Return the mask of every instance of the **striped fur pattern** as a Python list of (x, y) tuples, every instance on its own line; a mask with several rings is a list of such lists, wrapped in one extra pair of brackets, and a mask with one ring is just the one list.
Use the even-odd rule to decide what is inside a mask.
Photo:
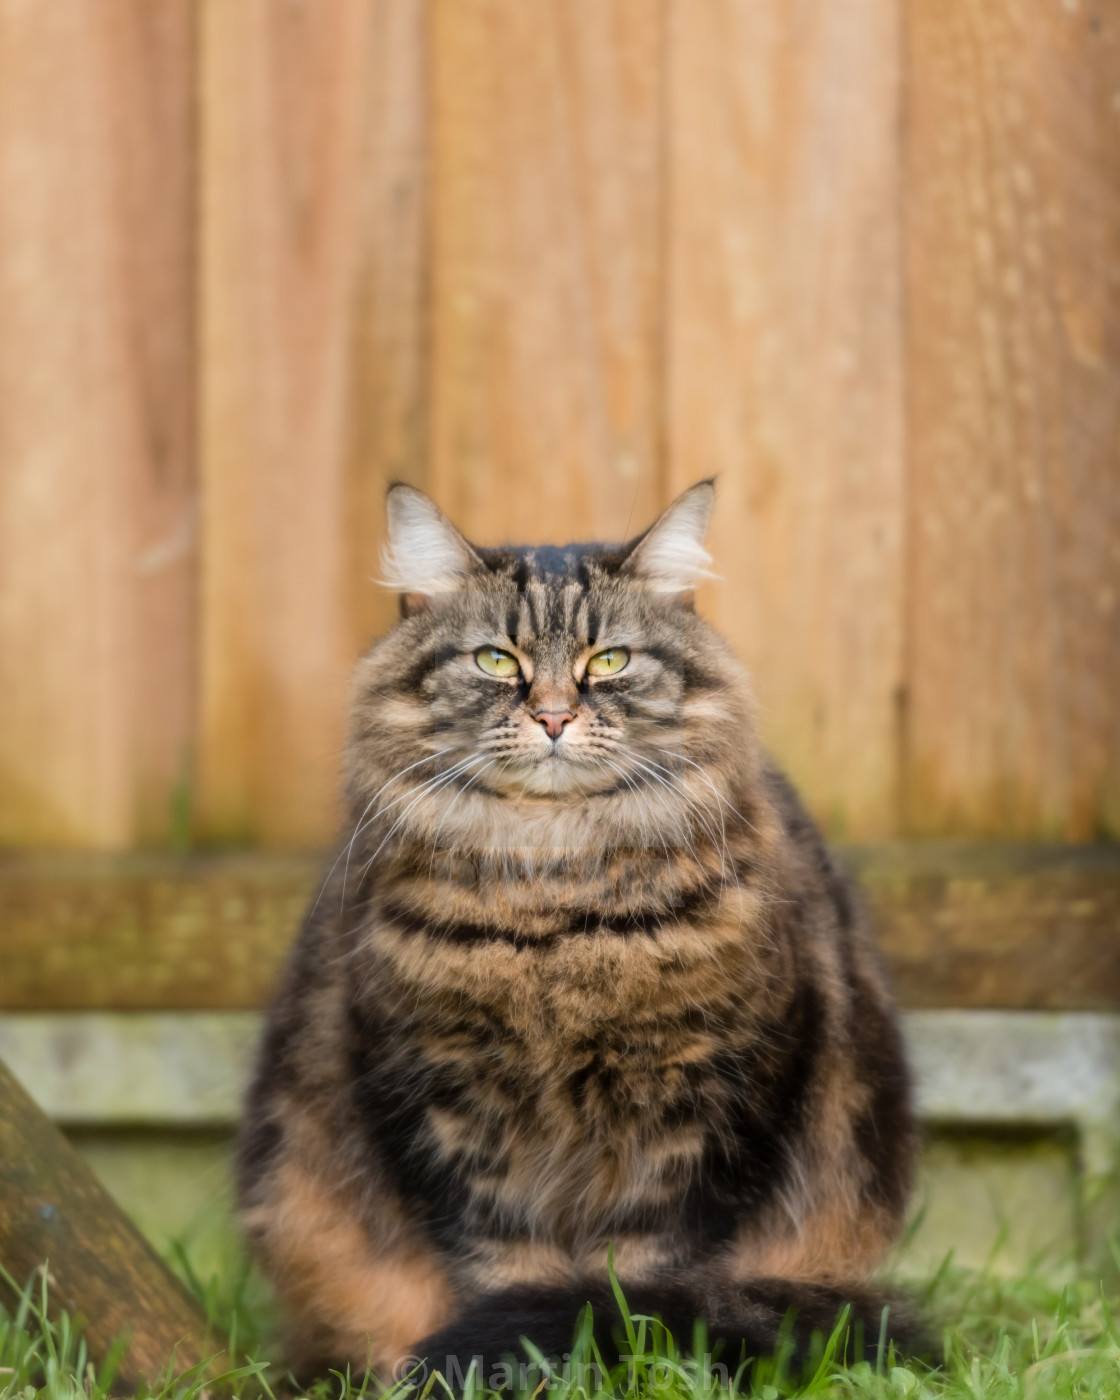
[[(386, 577), (401, 591), (401, 621), (358, 665), (346, 768), (347, 821), (338, 855), (308, 916), (270, 1019), (242, 1130), (239, 1167), (244, 1226), (286, 1309), (289, 1346), (302, 1364), (395, 1365), (482, 1310), (491, 1332), (511, 1289), (554, 1299), (569, 1337), (577, 1305), (602, 1286), (609, 1241), (623, 1286), (685, 1299), (735, 1333), (740, 1298), (748, 1343), (761, 1279), (781, 1278), (777, 1299), (803, 1299), (809, 1315), (859, 1289), (899, 1230), (910, 1177), (913, 1134), (895, 1011), (860, 909), (792, 789), (757, 746), (748, 683), (731, 650), (691, 607), (713, 488), (701, 482), (629, 545), (488, 549), (471, 546), (423, 495), (404, 486), (391, 489)], [(478, 654), (493, 648), (517, 661), (512, 675), (487, 674)], [(608, 648), (628, 658), (614, 674), (597, 674), (592, 659)]]

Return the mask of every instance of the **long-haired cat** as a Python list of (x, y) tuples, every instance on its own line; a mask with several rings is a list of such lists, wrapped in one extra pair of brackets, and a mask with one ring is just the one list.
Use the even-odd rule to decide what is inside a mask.
[(614, 1310), (607, 1287), (607, 1245), (632, 1309), (657, 1314), (686, 1342), (697, 1317), (738, 1356), (772, 1350), (790, 1313), (795, 1341), (831, 1324), (846, 1301), (873, 1341), (884, 1301), (865, 1281), (900, 1228), (914, 1149), (908, 1082), (891, 998), (860, 910), (792, 789), (757, 745), (746, 677), (724, 640), (692, 609), (714, 490), (706, 481), (683, 493), (646, 532), (627, 544), (497, 549), (472, 546), (422, 493), (400, 484), (388, 492), (387, 580), (401, 593), (401, 620), (358, 665), (346, 762), (347, 817), (338, 856), (308, 916), (269, 1023), (242, 1131), (238, 1169), (244, 1225), (285, 1309), (288, 1349), (302, 1366), (351, 1364), (391, 1374), (404, 1357), (500, 1357), (527, 1335), (548, 1355), (569, 1346), (580, 1307), (590, 1301), (605, 1346)]

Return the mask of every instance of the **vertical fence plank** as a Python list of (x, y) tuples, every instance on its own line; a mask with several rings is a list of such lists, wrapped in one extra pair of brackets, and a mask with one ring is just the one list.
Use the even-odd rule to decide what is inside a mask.
[(891, 0), (785, 6), (774, 0), (670, 0), (669, 169), (668, 455), (673, 489), (718, 472), (720, 495), (712, 542), (722, 583), (706, 592), (705, 604), (751, 666), (760, 700), (762, 731), (834, 833), (861, 837), (890, 834), (897, 820), (897, 694), (903, 671), (901, 542), (904, 514), (901, 252), (897, 208), (899, 163), (898, 6)]
[[(406, 465), (408, 433), (419, 415), (419, 337), (410, 330), (421, 309), (415, 197), (406, 192), (403, 217), (398, 182), (416, 148), (417, 121), (422, 110), (423, 7), (416, 3), (374, 5), (364, 0), (321, 6), (212, 1), (203, 7), (202, 150), (204, 185), (201, 441), (204, 500), (201, 783), (203, 836), (284, 844), (322, 841), (331, 835), (348, 677), (358, 647), (355, 631), (370, 625), (353, 576), (376, 528), (353, 514), (380, 507), (380, 493), (366, 484)], [(367, 450), (386, 452), (389, 462), (361, 460)], [(378, 329), (381, 295), (387, 297), (385, 333)]]
[(117, 846), (172, 837), (193, 712), (194, 478), (192, 443), (192, 22), (187, 0), (152, 7), (140, 0), (102, 6), (67, 0), (45, 6), (4, 0), (0, 13), (0, 843)]
[(351, 641), (358, 649), (397, 619), (397, 598), (376, 585), (384, 525), (384, 492), (390, 480), (404, 480), (427, 487), (427, 317), (429, 301), (427, 62), (428, 21), (426, 0), (375, 0), (367, 45), (367, 115), (363, 126), (357, 216), (357, 253), (350, 328), (351, 404), (348, 422), (346, 555)]
[(918, 0), (909, 8), (907, 221), (911, 495), (906, 819), (913, 833), (1091, 836), (1120, 830), (1120, 397), (1120, 116), (1117, 110), (1120, 28), (1108, 7), (1030, 3), (1026, 0)]
[(644, 0), (466, 0), (434, 6), (432, 46), (433, 158), (431, 441), (433, 486), (443, 505), (483, 542), (619, 535), (649, 517), (661, 500), (658, 436), (659, 394), (661, 8)]

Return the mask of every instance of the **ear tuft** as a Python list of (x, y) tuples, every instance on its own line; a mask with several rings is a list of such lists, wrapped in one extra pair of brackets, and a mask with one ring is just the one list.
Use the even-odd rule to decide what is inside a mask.
[(421, 599), (461, 588), (469, 573), (482, 565), (471, 546), (437, 506), (420, 490), (398, 482), (390, 487), (386, 499), (388, 539), (382, 553), (382, 583), (414, 600), (408, 611), (418, 611)]
[(714, 577), (709, 568), (711, 558), (704, 543), (714, 504), (715, 495), (713, 481), (707, 480), (698, 483), (679, 495), (646, 532), (634, 543), (623, 567), (625, 573), (644, 582), (653, 592), (684, 593), (693, 589), (700, 579)]

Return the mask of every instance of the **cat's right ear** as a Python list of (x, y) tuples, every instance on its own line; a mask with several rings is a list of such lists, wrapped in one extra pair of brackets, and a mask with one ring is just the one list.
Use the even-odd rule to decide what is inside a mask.
[(386, 498), (388, 537), (382, 553), (382, 584), (399, 592), (402, 617), (429, 609), (434, 595), (460, 590), (470, 574), (485, 567), (469, 543), (435, 504), (421, 491), (402, 482), (389, 487)]

